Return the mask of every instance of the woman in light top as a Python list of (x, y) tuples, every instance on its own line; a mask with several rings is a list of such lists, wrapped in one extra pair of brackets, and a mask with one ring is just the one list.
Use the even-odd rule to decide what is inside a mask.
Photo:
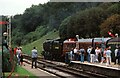
[(101, 53), (101, 49), (98, 47), (96, 47), (95, 52), (95, 61), (98, 62), (98, 54)]
[(106, 61), (107, 61), (106, 65), (110, 65), (111, 63), (111, 53), (112, 53), (110, 49), (112, 48), (110, 47), (108, 47), (106, 51)]

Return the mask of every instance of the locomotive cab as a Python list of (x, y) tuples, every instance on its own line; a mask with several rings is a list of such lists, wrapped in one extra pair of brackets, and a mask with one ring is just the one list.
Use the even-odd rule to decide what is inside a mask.
[(43, 54), (45, 59), (52, 60), (57, 60), (57, 61), (61, 60), (62, 56), (63, 44), (63, 42), (59, 39), (55, 40), (46, 40), (43, 44), (43, 48), (44, 50)]

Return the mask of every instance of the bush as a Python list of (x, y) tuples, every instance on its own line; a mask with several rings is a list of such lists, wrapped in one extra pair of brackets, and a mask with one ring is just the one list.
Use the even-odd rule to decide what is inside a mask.
[(40, 38), (45, 35), (49, 32), (49, 29), (44, 26), (40, 26), (33, 32), (31, 32), (25, 35), (23, 41), (22, 40), (22, 45), (24, 45), (28, 43), (30, 43)]

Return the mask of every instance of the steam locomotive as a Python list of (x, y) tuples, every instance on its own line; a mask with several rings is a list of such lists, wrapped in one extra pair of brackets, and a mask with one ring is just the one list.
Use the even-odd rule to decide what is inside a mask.
[[(76, 47), (78, 47), (80, 50), (81, 46), (84, 47), (84, 48), (86, 51), (89, 46), (95, 47), (97, 46), (102, 48), (103, 51), (107, 46), (115, 44), (113, 45), (116, 46), (116, 42), (119, 42), (120, 44), (120, 39), (119, 37), (119, 41), (114, 42), (112, 41), (116, 38), (90, 38), (88, 39), (77, 39), (79, 40), (69, 39), (65, 40), (65, 41), (60, 39), (52, 40), (46, 40), (43, 44), (43, 50), (44, 48), (43, 54), (44, 58), (50, 60), (64, 61), (65, 59), (65, 54), (66, 52), (70, 52), (71, 50), (72, 49)], [(85, 53), (85, 57), (87, 54), (88, 53)]]

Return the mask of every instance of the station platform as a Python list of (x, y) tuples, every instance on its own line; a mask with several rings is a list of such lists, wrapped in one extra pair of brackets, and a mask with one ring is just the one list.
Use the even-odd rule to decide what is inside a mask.
[[(22, 64), (22, 68), (23, 68), (35, 75), (35, 78), (37, 77), (38, 78), (45, 78), (43, 77), (48, 78), (58, 78), (56, 76), (52, 74), (42, 70), (38, 68), (31, 68), (31, 65), (24, 62), (23, 66)], [(28, 76), (28, 78), (29, 78), (29, 77)], [(30, 76), (30, 78), (31, 78), (31, 77)]]
[(71, 61), (70, 66), (71, 66), (78, 69), (85, 71), (88, 71), (100, 74), (102, 74), (112, 77), (120, 77), (120, 65), (114, 65), (114, 63), (111, 63), (111, 65), (106, 65), (106, 63), (101, 63), (103, 64), (99, 63), (89, 63), (85, 61), (84, 63), (83, 63), (79, 61)]
[(101, 67), (113, 69), (120, 70), (120, 65), (116, 64), (114, 65), (113, 61), (110, 65), (106, 65), (106, 63), (89, 63), (86, 61), (83, 63), (79, 61), (71, 61), (71, 63), (79, 63), (83, 64), (96, 66)]
[[(86, 61), (83, 63), (82, 63), (79, 61), (71, 61), (71, 63), (69, 64), (67, 64), (59, 62), (50, 61), (48, 61), (52, 63), (52, 62), (57, 64), (60, 65), (67, 66), (71, 66), (78, 69), (85, 71), (89, 71), (95, 73), (102, 74), (107, 76), (120, 78), (120, 66), (118, 65), (114, 65), (114, 63), (110, 63), (112, 64), (108, 66), (106, 66), (106, 63), (101, 63), (103, 64), (99, 63), (89, 63)], [(28, 71), (32, 73), (39, 78), (43, 77), (47, 77), (52, 78), (50, 77), (55, 78), (56, 78), (56, 76), (51, 74), (39, 69), (40, 68), (34, 69), (36, 68), (31, 69), (31, 65), (24, 62), (24, 65), (22, 67)], [(27, 59), (26, 61), (28, 61)]]

